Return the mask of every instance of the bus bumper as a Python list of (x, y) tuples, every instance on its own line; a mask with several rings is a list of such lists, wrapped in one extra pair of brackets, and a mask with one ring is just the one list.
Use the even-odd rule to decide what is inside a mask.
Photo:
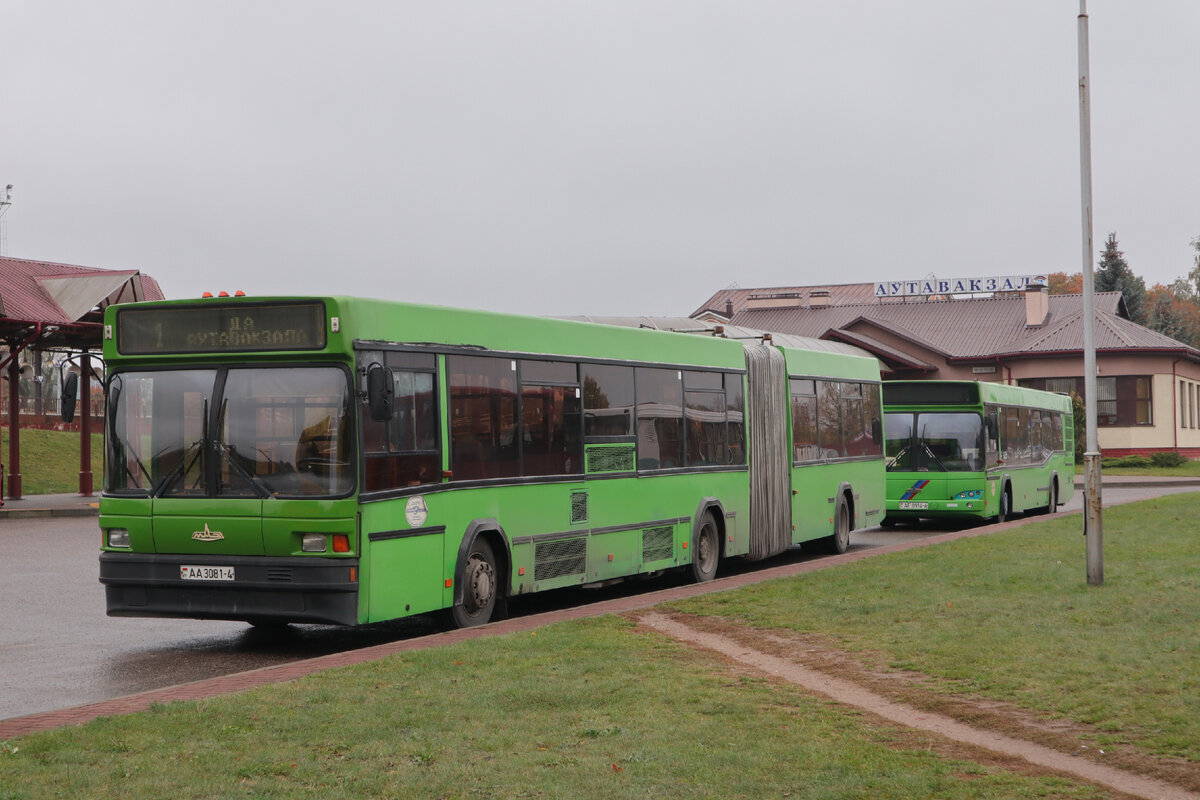
[[(352, 625), (358, 622), (358, 560), (323, 558), (153, 555), (103, 551), (100, 556), (100, 582), (105, 585), (107, 612), (109, 616), (130, 616), (238, 620), (275, 623), (314, 623)], [(194, 580), (182, 578), (185, 565), (228, 576), (227, 568), (232, 568), (233, 580)]]

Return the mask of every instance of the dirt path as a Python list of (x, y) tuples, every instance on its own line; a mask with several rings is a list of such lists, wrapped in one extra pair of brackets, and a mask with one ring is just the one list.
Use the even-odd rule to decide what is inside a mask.
[(864, 710), (904, 727), (933, 733), (959, 743), (977, 747), (1063, 774), (1068, 774), (1131, 796), (1153, 800), (1200, 800), (1200, 795), (1179, 786), (1107, 766), (1039, 744), (968, 725), (947, 716), (929, 712), (892, 700), (861, 685), (802, 665), (793, 660), (762, 652), (726, 636), (698, 629), (658, 612), (649, 612), (636, 616), (641, 624), (688, 644), (715, 651), (735, 661), (848, 705)]

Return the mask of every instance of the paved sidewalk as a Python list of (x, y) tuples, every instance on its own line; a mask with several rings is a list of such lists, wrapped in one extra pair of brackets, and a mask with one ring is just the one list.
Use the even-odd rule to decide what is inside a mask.
[(77, 493), (64, 494), (27, 495), (17, 501), (5, 496), (0, 507), (0, 521), (8, 519), (20, 519), (36, 517), (62, 517), (95, 516), (98, 512), (99, 492), (87, 498)]

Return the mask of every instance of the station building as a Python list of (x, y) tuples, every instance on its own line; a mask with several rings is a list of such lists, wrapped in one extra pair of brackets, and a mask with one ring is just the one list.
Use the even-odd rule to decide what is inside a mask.
[[(731, 288), (716, 292), (690, 316), (696, 324), (737, 326), (844, 343), (861, 348), (880, 359), (885, 379), (984, 380), (1084, 395), (1083, 358), (1084, 331), (1082, 294), (1050, 295), (1039, 275), (1010, 278), (875, 284), (871, 283), (751, 289)], [(1099, 445), (1106, 457), (1174, 450), (1190, 458), (1200, 458), (1200, 350), (1132, 322), (1119, 292), (1094, 295)]]

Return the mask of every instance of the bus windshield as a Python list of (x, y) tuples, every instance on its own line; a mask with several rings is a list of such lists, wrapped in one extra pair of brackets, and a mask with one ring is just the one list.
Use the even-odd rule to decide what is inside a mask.
[(887, 470), (905, 472), (975, 472), (984, 470), (984, 455), (982, 437), (982, 419), (980, 413), (938, 412), (887, 412), (885, 416)]
[(347, 495), (355, 486), (349, 422), (351, 395), (347, 372), (335, 366), (148, 370), (115, 373), (109, 385), (108, 412), (109, 429), (105, 489), (111, 493), (172, 497), (327, 497)]

